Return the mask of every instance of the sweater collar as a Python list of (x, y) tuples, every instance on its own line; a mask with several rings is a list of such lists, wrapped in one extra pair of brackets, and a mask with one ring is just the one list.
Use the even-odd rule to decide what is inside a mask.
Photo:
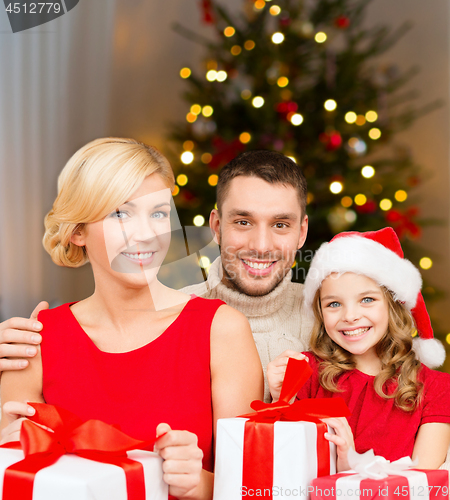
[(227, 287), (221, 280), (222, 270), (221, 258), (219, 256), (212, 264), (210, 268), (207, 281), (210, 288), (215, 290), (215, 295), (227, 303), (226, 304), (238, 310), (248, 317), (258, 317), (270, 315), (281, 309), (285, 301), (287, 290), (291, 282), (292, 274), (290, 270), (276, 288), (266, 295), (262, 296), (250, 296)]

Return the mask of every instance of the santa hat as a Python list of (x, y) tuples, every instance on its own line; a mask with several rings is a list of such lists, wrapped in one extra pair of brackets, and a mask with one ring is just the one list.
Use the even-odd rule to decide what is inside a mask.
[(305, 283), (304, 292), (304, 299), (307, 310), (312, 311), (313, 300), (324, 279), (332, 273), (342, 274), (348, 272), (364, 275), (372, 279), (381, 286), (385, 287), (392, 292), (395, 300), (403, 303), (413, 316), (419, 336), (413, 340), (413, 348), (418, 359), (430, 368), (438, 367), (444, 362), (446, 353), (442, 344), (434, 336), (429, 316), (421, 292), (422, 280), (419, 270), (409, 261), (405, 258), (399, 241), (395, 231), (390, 227), (379, 230), (362, 233), (356, 232), (344, 232), (337, 235), (328, 243), (323, 243), (313, 258)]

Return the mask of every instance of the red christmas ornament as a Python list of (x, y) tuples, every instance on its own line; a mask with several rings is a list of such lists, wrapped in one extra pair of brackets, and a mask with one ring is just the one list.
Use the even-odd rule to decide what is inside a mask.
[(387, 212), (385, 217), (387, 222), (391, 225), (397, 234), (399, 239), (403, 239), (406, 235), (414, 239), (421, 237), (421, 228), (413, 219), (418, 215), (419, 211), (417, 207), (409, 207), (403, 214), (400, 210), (394, 209)]
[(286, 27), (290, 25), (291, 23), (291, 22), (290, 18), (286, 17), (288, 18), (281, 18), (279, 21), (280, 28), (281, 27)]
[(212, 0), (201, 0), (200, 3), (201, 8), (202, 12), (202, 19), (205, 24), (214, 24), (215, 22), (212, 6)]
[(275, 105), (276, 112), (277, 111), (280, 115), (280, 117), (286, 120), (289, 120), (289, 115), (296, 112), (298, 108), (298, 104), (293, 101), (283, 101)]
[(224, 165), (230, 161), (239, 153), (245, 149), (245, 145), (240, 142), (239, 137), (228, 143), (220, 137), (216, 137), (211, 141), (216, 151), (212, 156), (212, 158), (208, 166), (213, 169), (220, 167)]
[(370, 199), (368, 199), (365, 204), (360, 206), (356, 205), (355, 209), (358, 213), (363, 214), (368, 214), (373, 213), (377, 210), (377, 205), (374, 200)]
[(188, 202), (191, 202), (195, 197), (195, 196), (191, 191), (184, 189), (183, 189), (181, 193), (182, 199)]
[(332, 151), (336, 150), (340, 148), (342, 144), (342, 138), (339, 132), (337, 131), (333, 131), (331, 132), (324, 132), (319, 135), (319, 139), (324, 145), (325, 143), (326, 148), (328, 151)]
[(412, 176), (407, 179), (407, 182), (410, 187), (414, 187), (418, 185), (419, 185), (421, 180), (419, 176)]
[(347, 29), (350, 25), (350, 19), (347, 17), (343, 15), (337, 17), (334, 22), (335, 26), (341, 29)]

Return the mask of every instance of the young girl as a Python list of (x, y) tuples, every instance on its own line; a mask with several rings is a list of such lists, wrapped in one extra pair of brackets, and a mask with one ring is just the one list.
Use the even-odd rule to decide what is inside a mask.
[[(338, 234), (330, 243), (322, 245), (313, 260), (305, 283), (304, 306), (314, 312), (315, 322), (309, 352), (304, 354), (285, 352), (268, 366), (268, 376), (273, 398), (277, 400), (288, 356), (300, 358), (306, 356), (314, 373), (297, 395), (297, 399), (343, 397), (352, 415), (347, 419), (324, 419), (335, 430), (336, 435), (326, 434), (327, 439), (336, 443), (338, 451), (338, 471), (348, 470), (347, 454), (350, 447), (361, 453), (373, 448), (375, 453), (393, 461), (407, 455), (418, 460), (418, 468), (437, 468), (443, 464), (450, 441), (450, 375), (431, 370), (417, 359), (412, 344), (423, 360), (428, 350), (428, 364), (441, 365), (445, 356), (442, 345), (434, 340), (428, 315), (420, 292), (421, 284), (420, 272), (403, 255), (398, 239), (391, 227), (379, 231), (364, 233), (351, 232)], [(421, 338), (412, 340), (416, 327)]]
[(170, 216), (174, 178), (168, 161), (155, 149), (133, 140), (108, 138), (94, 141), (82, 148), (69, 161), (58, 179), (58, 196), (45, 221), (44, 246), (56, 264), (69, 267), (77, 267), (89, 261), (94, 275), (95, 292), (86, 299), (41, 312), (38, 319), (43, 323), (41, 351), (24, 371), (3, 373), (1, 386), (3, 442), (16, 439), (21, 422), (17, 417), (26, 416), (29, 407), (21, 401), (45, 402), (62, 406), (84, 419), (99, 419), (111, 424), (118, 424), (123, 431), (135, 438), (144, 440), (166, 433), (157, 443), (157, 449), (164, 459), (163, 470), (171, 494), (179, 498), (212, 499), (213, 432), (217, 418), (230, 417), (249, 411), (249, 402), (262, 396), (262, 370), (248, 323), (243, 315), (220, 301), (193, 297), (166, 287), (156, 277), (170, 244)]

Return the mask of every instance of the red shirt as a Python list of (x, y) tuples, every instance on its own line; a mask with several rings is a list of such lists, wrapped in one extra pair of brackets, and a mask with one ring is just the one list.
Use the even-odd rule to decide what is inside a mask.
[(450, 375), (430, 369), (423, 364), (419, 374), (419, 379), (424, 385), (422, 402), (414, 412), (405, 412), (397, 407), (393, 399), (384, 399), (377, 394), (374, 389), (374, 376), (365, 374), (355, 369), (338, 376), (338, 386), (343, 392), (331, 392), (324, 389), (319, 383), (318, 368), (319, 360), (311, 353), (304, 353), (309, 359), (313, 374), (298, 393), (297, 398), (301, 399), (318, 397), (323, 398), (343, 397), (352, 415), (348, 419), (354, 438), (356, 451), (362, 453), (373, 448), (376, 455), (380, 455), (391, 461), (407, 456), (412, 456), (415, 439), (420, 426), (428, 422), (450, 423)]
[(38, 318), (43, 324), (42, 337), (43, 395), (46, 403), (58, 405), (71, 411), (83, 419), (99, 419), (111, 424), (118, 424), (122, 431), (137, 439), (146, 440), (154, 437), (157, 424), (166, 422), (174, 429), (191, 431), (197, 435), (199, 447), (204, 451), (203, 468), (213, 471), (213, 424), (210, 363), (210, 330), (212, 321), (217, 310), (224, 302), (196, 297), (190, 300), (176, 319), (159, 337), (143, 347), (124, 353), (111, 353), (100, 351), (81, 327), (70, 309), (70, 304), (65, 304), (54, 309), (41, 311)]

